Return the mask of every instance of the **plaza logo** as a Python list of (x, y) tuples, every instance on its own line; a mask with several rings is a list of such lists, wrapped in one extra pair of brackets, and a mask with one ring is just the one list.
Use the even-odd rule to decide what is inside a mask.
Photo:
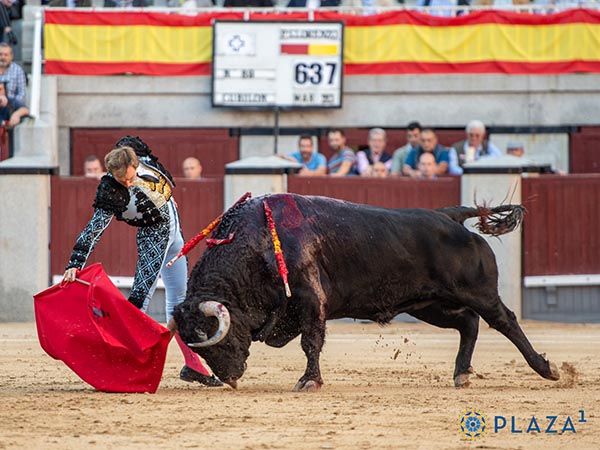
[(476, 409), (471, 408), (466, 410), (459, 419), (459, 430), (466, 439), (473, 440), (479, 439), (484, 436), (488, 429), (487, 416)]
[(459, 431), (463, 437), (469, 440), (475, 440), (480, 439), (488, 433), (496, 433), (507, 432), (513, 434), (524, 434), (531, 433), (542, 434), (556, 434), (560, 435), (577, 433), (577, 427), (586, 422), (584, 409), (580, 410), (573, 416), (569, 415), (565, 416), (557, 415), (544, 415), (538, 416), (532, 415), (523, 419), (513, 415), (509, 416), (497, 415), (491, 420), (480, 410), (473, 408), (466, 409), (458, 420), (458, 425)]

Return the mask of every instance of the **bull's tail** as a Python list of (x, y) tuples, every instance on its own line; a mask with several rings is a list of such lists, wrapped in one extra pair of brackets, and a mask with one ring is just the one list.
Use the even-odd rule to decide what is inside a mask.
[(499, 236), (515, 230), (521, 223), (526, 209), (520, 205), (512, 205), (508, 204), (490, 208), (486, 206), (469, 207), (461, 206), (440, 208), (436, 211), (443, 213), (458, 223), (463, 224), (466, 219), (477, 217), (479, 218), (478, 222), (476, 226), (481, 233), (494, 236)]

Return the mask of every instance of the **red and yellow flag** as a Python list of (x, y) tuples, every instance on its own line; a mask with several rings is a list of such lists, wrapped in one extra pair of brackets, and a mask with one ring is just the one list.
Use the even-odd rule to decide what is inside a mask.
[[(552, 74), (580, 72), (600, 73), (600, 11), (577, 9), (548, 15), (524, 14), (499, 11), (481, 11), (453, 18), (442, 18), (410, 11), (398, 11), (368, 16), (345, 15), (332, 12), (314, 12), (315, 20), (340, 20), (345, 22), (344, 45), (345, 75), (464, 73)], [(212, 22), (216, 19), (243, 20), (243, 13), (210, 13), (193, 16), (161, 13), (108, 11), (96, 12), (45, 10), (46, 74), (96, 75), (129, 73), (151, 75), (209, 75), (212, 56)], [(336, 46), (281, 44), (281, 52), (287, 54), (318, 55), (336, 54)], [(306, 13), (280, 14), (251, 13), (250, 20), (307, 20)]]

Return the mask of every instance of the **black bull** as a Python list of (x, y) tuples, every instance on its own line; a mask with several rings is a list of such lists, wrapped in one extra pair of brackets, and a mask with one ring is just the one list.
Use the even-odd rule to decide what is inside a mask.
[[(457, 329), (460, 334), (460, 344), (455, 364), (454, 381), (456, 386), (465, 386), (472, 371), (471, 361), (477, 337), (480, 316), (491, 326), (503, 334), (517, 347), (531, 367), (544, 378), (555, 380), (559, 378), (557, 367), (535, 351), (520, 327), (513, 313), (500, 300), (497, 285), (498, 273), (494, 254), (483, 238), (461, 225), (466, 218), (480, 216), (480, 229), (490, 234), (502, 234), (517, 227), (523, 210), (520, 206), (506, 205), (491, 209), (459, 207), (431, 211), (419, 209), (387, 209), (350, 203), (327, 198), (282, 194), (249, 200), (228, 212), (213, 235), (214, 239), (224, 239), (234, 233), (233, 242), (208, 248), (191, 272), (186, 299), (174, 312), (175, 325), (184, 341), (192, 344), (221, 380), (235, 387), (245, 370), (251, 342), (258, 340), (275, 347), (282, 347), (301, 334), (301, 346), (307, 357), (306, 371), (295, 386), (295, 390), (316, 390), (323, 384), (318, 361), (325, 337), (326, 320), (342, 318), (368, 319), (384, 324), (402, 312), (439, 327)], [(263, 200), (270, 206), (289, 273), (292, 296), (287, 299), (275, 258), (273, 244), (265, 216)]]

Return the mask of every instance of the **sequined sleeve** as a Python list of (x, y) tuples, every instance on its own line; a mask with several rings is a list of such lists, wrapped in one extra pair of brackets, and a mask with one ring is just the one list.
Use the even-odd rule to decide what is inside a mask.
[(94, 213), (91, 219), (78, 237), (74, 246), (72, 254), (66, 269), (73, 268), (82, 269), (91, 253), (99, 241), (104, 231), (108, 226), (113, 218), (113, 214), (103, 209), (97, 208)]

